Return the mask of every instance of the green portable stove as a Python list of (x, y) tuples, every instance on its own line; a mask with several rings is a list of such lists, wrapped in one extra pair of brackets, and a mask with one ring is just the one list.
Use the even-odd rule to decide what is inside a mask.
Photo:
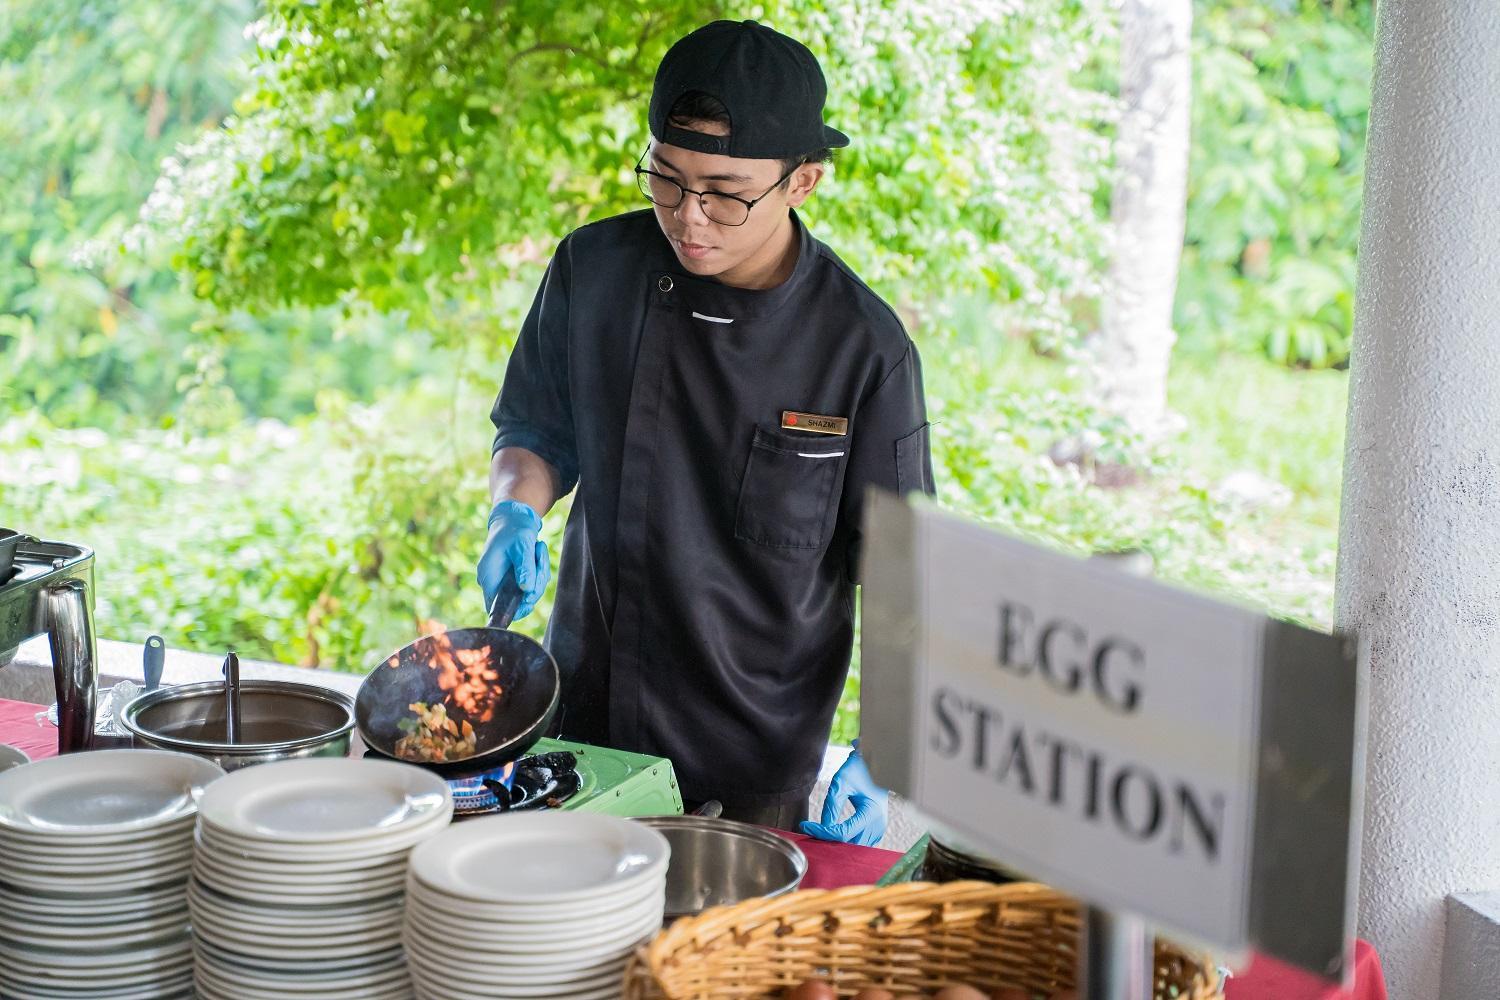
[(448, 781), (455, 799), (455, 818), (549, 808), (597, 812), (624, 817), (681, 814), (684, 807), (671, 762), (665, 758), (543, 737), (518, 762), (488, 774)]

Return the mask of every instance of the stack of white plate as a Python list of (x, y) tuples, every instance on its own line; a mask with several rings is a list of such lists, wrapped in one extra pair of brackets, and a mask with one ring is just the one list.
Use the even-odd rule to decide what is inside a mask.
[(195, 944), (197, 990), (201, 1000), (349, 1000), (409, 1000), (412, 994), (399, 939), (407, 857), (413, 847), (447, 828), (454, 807), (446, 782), (424, 769), (389, 761), (322, 758), (278, 762), (236, 771), (203, 795), (189, 896)]
[(418, 1000), (484, 1000), (495, 997), (604, 1000), (621, 996), (624, 966), (633, 949), (661, 929), (670, 846), (659, 832), (630, 820), (589, 813), (550, 811), (489, 817), (453, 827), (413, 851), (409, 868), (404, 939)]
[(26, 764), (0, 773), (0, 995), (10, 1000), (61, 1000), (74, 997), (95, 1000), (135, 1000), (192, 996), (192, 960), (185, 895), (197, 802), (205, 786), (224, 775), (214, 763), (190, 755), (150, 750), (112, 750), (66, 755)]

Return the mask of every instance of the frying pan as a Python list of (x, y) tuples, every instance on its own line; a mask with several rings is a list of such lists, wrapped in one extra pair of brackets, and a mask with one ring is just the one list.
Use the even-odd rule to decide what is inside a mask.
[(449, 717), (459, 724), (467, 720), (475, 730), (477, 753), (461, 760), (441, 762), (406, 761), (448, 778), (466, 777), (503, 767), (525, 753), (547, 729), (556, 714), (560, 697), (560, 674), (555, 661), (544, 647), (528, 637), (508, 630), (522, 596), (513, 578), (508, 578), (491, 606), (488, 627), (449, 630), (444, 635), (426, 636), (398, 650), (372, 669), (361, 684), (355, 701), (356, 723), (362, 739), (373, 755), (396, 758), (395, 744), (404, 734), (397, 723), (415, 717), (408, 705), (418, 701), (435, 704), (448, 697), (439, 682), (442, 671), (431, 666), (445, 639), (453, 651), (489, 649), (488, 667), (498, 675), (489, 685), (500, 690), (487, 721), (450, 702), (446, 705)]

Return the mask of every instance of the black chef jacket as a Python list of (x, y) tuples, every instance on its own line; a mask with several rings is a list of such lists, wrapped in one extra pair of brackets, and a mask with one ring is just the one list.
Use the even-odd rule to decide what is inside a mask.
[[(669, 757), (686, 798), (746, 807), (777, 805), (808, 796), (818, 771), (852, 651), (857, 549), (865, 488), (932, 492), (932, 474), (919, 357), (895, 313), (792, 215), (800, 252), (791, 278), (771, 290), (738, 289), (684, 272), (650, 209), (583, 226), (561, 241), (525, 321), (493, 410), (494, 446), (530, 449), (558, 470), (563, 493), (579, 488), (564, 534), (554, 607), (545, 639), (563, 674), (561, 734), (571, 739)], [(832, 435), (784, 429), (784, 411), (847, 419), (846, 434)]]

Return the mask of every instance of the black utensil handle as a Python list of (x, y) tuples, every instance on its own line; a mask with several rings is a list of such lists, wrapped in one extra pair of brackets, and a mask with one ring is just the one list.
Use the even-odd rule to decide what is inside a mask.
[(493, 602), (488, 610), (488, 623), (489, 627), (503, 630), (507, 629), (513, 621), (523, 596), (513, 572), (509, 572), (505, 576)]
[(721, 816), (723, 811), (722, 803), (718, 800), (711, 799), (704, 802), (693, 811), (691, 815), (706, 818), (717, 818)]
[(150, 635), (145, 643), (143, 657), (143, 677), (146, 691), (154, 691), (160, 684), (164, 667), (164, 640), (158, 635)]

